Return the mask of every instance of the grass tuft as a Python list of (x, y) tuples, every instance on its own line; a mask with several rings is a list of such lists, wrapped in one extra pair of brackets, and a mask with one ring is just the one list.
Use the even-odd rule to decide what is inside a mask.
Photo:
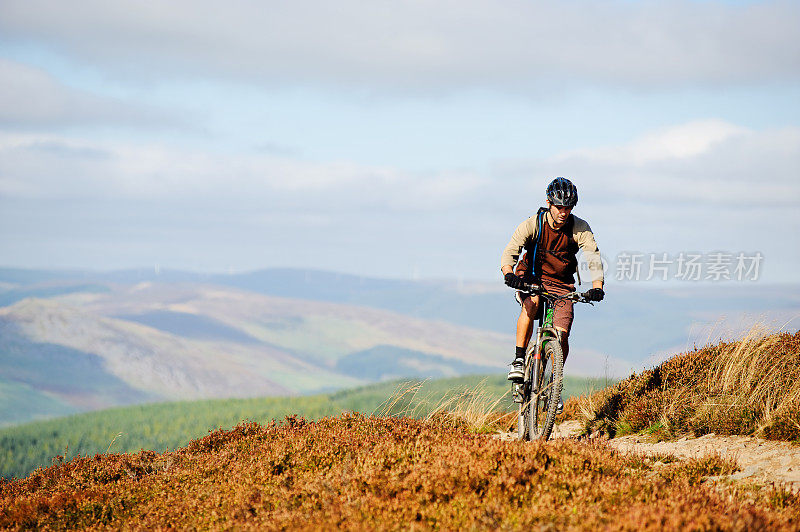
[(631, 376), (609, 388), (568, 401), (565, 411), (567, 416), (584, 421), (585, 432), (601, 432), (611, 436), (644, 432), (667, 438), (689, 433), (700, 435), (709, 433), (751, 435), (778, 440), (800, 440), (800, 332), (770, 334), (762, 327), (754, 327), (742, 340), (705, 347), (673, 357), (656, 367)]
[(409, 382), (399, 384), (393, 393), (373, 414), (382, 417), (412, 417), (426, 420), (444, 426), (465, 427), (474, 432), (496, 432), (500, 430), (509, 430), (515, 422), (517, 414), (508, 411), (507, 397), (511, 390), (499, 395), (494, 388), (488, 387), (485, 379), (474, 386), (467, 386), (455, 388), (443, 394), (429, 394), (424, 397), (418, 396), (423, 382)]

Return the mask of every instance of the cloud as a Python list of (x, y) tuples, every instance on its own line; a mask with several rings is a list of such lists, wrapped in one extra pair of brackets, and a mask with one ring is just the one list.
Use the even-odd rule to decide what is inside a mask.
[(258, 202), (284, 208), (313, 209), (317, 212), (380, 211), (410, 212), (456, 209), (487, 213), (506, 208), (510, 195), (529, 195), (535, 203), (543, 199), (543, 186), (554, 176), (565, 175), (576, 180), (582, 197), (605, 203), (646, 202), (667, 206), (676, 204), (743, 206), (757, 200), (776, 205), (794, 205), (800, 202), (800, 127), (756, 131), (715, 119), (688, 123), (648, 132), (624, 144), (571, 150), (545, 159), (500, 164), (491, 171), (476, 169), (443, 169), (427, 172), (408, 172), (393, 167), (361, 164), (350, 161), (312, 161), (254, 151), (230, 154), (158, 145), (75, 139), (56, 135), (22, 134), (0, 134), (0, 194), (8, 197), (82, 199), (113, 197), (135, 199), (208, 198)]
[(487, 179), (466, 171), (456, 172), (407, 173), (393, 168), (364, 165), (346, 161), (312, 162), (256, 152), (232, 155), (146, 144), (118, 143), (74, 139), (62, 136), (29, 134), (0, 134), (0, 195), (10, 198), (79, 200), (108, 198), (142, 200), (196, 200), (209, 199), (258, 203), (284, 208), (320, 209), (330, 212), (345, 212), (351, 209), (412, 211), (442, 209), (457, 203), (487, 184)]
[(648, 132), (631, 142), (617, 146), (608, 146), (599, 148), (579, 149), (566, 152), (555, 157), (558, 162), (576, 158), (583, 158), (604, 164), (641, 165), (663, 161), (691, 158), (707, 152), (716, 145), (732, 138), (743, 136), (749, 131), (745, 128), (719, 120), (698, 121)]
[(100, 96), (65, 86), (43, 70), (0, 57), (0, 126), (35, 129), (69, 125), (94, 125), (101, 124), (156, 125), (168, 123), (172, 119), (161, 113), (117, 100)]
[(341, 272), (377, 268), (387, 275), (407, 275), (418, 266), (423, 275), (490, 277), (497, 275), (497, 258), (515, 226), (543, 202), (546, 183), (557, 174), (574, 178), (581, 196), (577, 214), (590, 221), (604, 253), (610, 258), (624, 249), (651, 252), (760, 250), (765, 257), (765, 279), (784, 281), (800, 258), (787, 239), (799, 225), (800, 185), (800, 128), (753, 130), (711, 119), (650, 131), (619, 145), (578, 149), (545, 158), (500, 165), (492, 169), (446, 169), (412, 173), (395, 168), (344, 161), (312, 161), (247, 150), (240, 153), (213, 152), (165, 145), (71, 138), (63, 135), (0, 133), (0, 243), (5, 256), (38, 264), (140, 264), (150, 261), (201, 269), (237, 264), (255, 268), (268, 264), (321, 264)]
[(787, 1), (741, 4), (725, 2), (659, 2), (525, 1), (493, 2), (489, 0), (373, 2), (304, 0), (289, 2), (257, 2), (241, 0), (224, 3), (182, 0), (164, 3), (85, 1), (28, 0), (0, 3), (0, 32), (8, 42), (40, 43), (121, 76), (151, 80), (190, 76), (217, 76), (274, 83), (312, 83), (415, 91), (485, 87), (519, 90), (559, 87), (574, 81), (648, 88), (670, 86), (797, 81), (800, 74), (800, 43), (795, 34), (800, 21), (800, 4)]
[(625, 144), (572, 150), (541, 160), (515, 163), (497, 170), (520, 182), (523, 176), (537, 175), (546, 176), (564, 175), (574, 178), (583, 196), (606, 203), (645, 202), (666, 206), (678, 203), (692, 205), (723, 205), (739, 207), (758, 201), (775, 205), (797, 205), (800, 201), (800, 128), (792, 127), (756, 131), (718, 120), (696, 121), (648, 132)]

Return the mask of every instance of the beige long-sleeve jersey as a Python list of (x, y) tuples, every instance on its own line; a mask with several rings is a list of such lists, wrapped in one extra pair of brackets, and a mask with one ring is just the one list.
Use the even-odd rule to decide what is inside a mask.
[[(592, 283), (598, 281), (602, 283), (604, 279), (602, 261), (596, 241), (590, 227), (586, 221), (571, 214), (574, 219), (572, 237), (578, 245), (588, 266)], [(506, 266), (515, 266), (524, 248), (532, 249), (538, 231), (537, 222), (537, 216), (532, 216), (518, 225), (513, 234), (510, 241), (503, 251), (501, 257), (501, 269)], [(549, 217), (549, 212), (544, 215)]]

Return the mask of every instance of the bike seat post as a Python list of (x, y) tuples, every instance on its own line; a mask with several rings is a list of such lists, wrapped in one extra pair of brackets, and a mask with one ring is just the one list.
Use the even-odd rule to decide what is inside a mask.
[(539, 313), (539, 327), (543, 327), (547, 311), (552, 305), (551, 301), (545, 297), (540, 298), (541, 311)]

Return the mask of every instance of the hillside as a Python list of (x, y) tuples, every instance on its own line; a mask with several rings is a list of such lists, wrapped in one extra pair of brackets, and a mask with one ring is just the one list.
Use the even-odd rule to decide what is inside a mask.
[[(114, 529), (136, 527), (271, 529), (299, 528), (344, 529), (560, 529), (653, 530), (676, 529), (725, 530), (796, 529), (800, 521), (800, 495), (777, 483), (740, 484), (740, 479), (753, 477), (753, 468), (718, 452), (691, 453), (687, 459), (643, 447), (641, 439), (570, 438), (528, 443), (500, 438), (486, 431), (514, 423), (493, 413), (504, 404), (496, 399), (507, 385), (500, 376), (477, 390), (467, 377), (415, 385), (390, 383), (306, 398), (292, 398), (280, 406), (272, 399), (211, 401), (130, 408), (66, 418), (58, 429), (55, 420), (0, 431), (6, 458), (45, 443), (44, 434), (73, 427), (77, 434), (90, 434), (86, 423), (103, 419), (104, 449), (67, 458), (58, 455), (53, 464), (17, 481), (0, 480), (0, 528), (83, 528)], [(660, 365), (597, 392), (567, 401), (566, 417), (583, 416), (586, 432), (616, 436), (632, 432), (662, 440), (686, 433), (758, 434), (779, 439), (793, 439), (800, 419), (800, 334), (753, 332), (742, 340), (708, 346), (672, 357)], [(159, 437), (175, 426), (191, 432), (203, 416), (223, 426), (229, 418), (239, 425), (180, 443), (178, 448), (124, 452), (128, 434), (113, 435), (112, 428), (143, 426), (142, 437)], [(353, 413), (345, 405), (372, 406), (376, 416)], [(316, 422), (295, 414), (304, 409), (317, 418)], [(695, 443), (684, 437), (674, 443), (688, 447)], [(786, 462), (770, 454), (767, 462)], [(699, 446), (713, 441), (702, 436)]]
[[(508, 396), (509, 386), (504, 376), (466, 376), (455, 378), (420, 381), (391, 381), (331, 393), (308, 396), (225, 399), (149, 404), (98, 411), (0, 429), (0, 477), (24, 477), (36, 468), (50, 465), (53, 457), (60, 454), (72, 457), (79, 455), (89, 456), (110, 450), (117, 452), (137, 452), (141, 449), (159, 451), (181, 447), (213, 430), (232, 427), (245, 420), (265, 423), (295, 414), (314, 420), (352, 410), (364, 413), (406, 414), (422, 418), (437, 408), (450, 406), (453, 401), (474, 403), (473, 409), (493, 411), (513, 409), (513, 404)], [(564, 396), (569, 397), (583, 393), (596, 384), (587, 379), (568, 377), (565, 381)]]
[(513, 341), (503, 335), (444, 323), (426, 321), (372, 308), (271, 297), (225, 288), (201, 285), (166, 285), (145, 283), (137, 285), (108, 285), (106, 290), (76, 291), (53, 295), (48, 299), (26, 298), (0, 309), (0, 396), (10, 397), (0, 412), (0, 425), (75, 412), (154, 401), (234, 397), (280, 396), (333, 390), (402, 377), (445, 377), (466, 374), (501, 373), (506, 362), (503, 348)]
[[(581, 374), (625, 376), (634, 368), (659, 362), (673, 353), (720, 339), (738, 337), (755, 321), (774, 323), (795, 331), (799, 326), (797, 311), (800, 306), (800, 291), (797, 284), (774, 285), (758, 283), (668, 284), (620, 283), (608, 278), (607, 298), (595, 308), (580, 306), (576, 311), (580, 326), (573, 330), (574, 360), (580, 360)], [(105, 272), (89, 271), (43, 271), (0, 268), (0, 282), (8, 285), (7, 304), (29, 297), (44, 297), (43, 293), (88, 291), (101, 292), (110, 286), (135, 285), (145, 282), (161, 285), (195, 284), (210, 285), (274, 297), (343, 304), (384, 310), (424, 320), (442, 321), (474, 329), (487, 330), (506, 335), (516, 319), (517, 307), (499, 277), (495, 282), (463, 282), (456, 278), (447, 280), (409, 280), (383, 279), (299, 268), (291, 269), (274, 268), (240, 273), (212, 274), (165, 270), (142, 269)], [(626, 325), (626, 334), (616, 333), (621, 323)]]
[(611, 436), (645, 432), (655, 438), (675, 438), (688, 434), (699, 436), (707, 434), (749, 435), (778, 440), (800, 441), (800, 332), (768, 334), (766, 330), (755, 328), (740, 341), (723, 342), (677, 355), (657, 366), (639, 374), (634, 374), (613, 386), (587, 396), (574, 398), (565, 405), (564, 417), (582, 420), (585, 433), (603, 432)]
[(376, 418), (350, 414), (314, 422), (291, 416), (283, 424), (242, 424), (229, 431), (217, 431), (174, 452), (86, 456), (39, 471), (24, 480), (0, 483), (0, 528), (58, 528), (301, 529), (506, 529), (661, 530), (666, 529), (751, 530), (796, 528), (800, 518), (800, 497), (774, 488), (755, 493), (701, 481), (704, 477), (732, 471), (736, 466), (720, 459), (691, 460), (658, 467), (651, 460), (612, 453), (607, 446), (567, 439), (546, 444), (509, 442), (471, 432), (466, 425), (442, 416), (423, 421), (406, 418)]
[[(267, 270), (237, 274), (197, 274), (174, 271), (133, 270), (116, 272), (0, 270), (0, 328), (0, 426), (98, 409), (151, 402), (208, 398), (278, 396), (323, 392), (398, 378), (435, 377), (504, 372), (517, 308), (503, 284), (386, 280), (307, 270)], [(609, 286), (608, 297), (597, 307), (579, 306), (566, 373), (589, 376), (623, 376), (638, 367), (654, 365), (670, 354), (723, 337), (751, 320), (744, 311), (789, 322), (800, 303), (800, 291), (786, 287), (746, 285), (666, 290), (640, 289), (631, 285)], [(625, 324), (626, 334), (618, 334), (620, 324)]]

